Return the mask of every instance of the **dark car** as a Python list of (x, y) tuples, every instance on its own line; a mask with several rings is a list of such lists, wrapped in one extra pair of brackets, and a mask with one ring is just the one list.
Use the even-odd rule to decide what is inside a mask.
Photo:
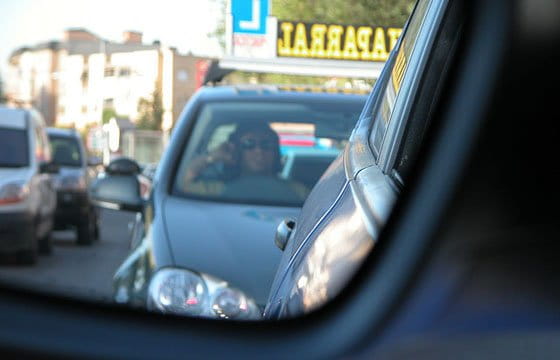
[[(168, 313), (226, 318), (259, 318), (281, 255), (270, 241), (280, 219), (297, 217), (302, 204), (315, 183), (343, 147), (367, 98), (365, 94), (321, 93), (286, 91), (274, 86), (204, 87), (192, 98), (180, 118), (167, 149), (157, 168), (151, 197), (137, 219), (133, 230), (132, 249), (114, 276), (114, 301)], [(130, 203), (137, 204), (139, 186), (134, 178), (110, 173), (92, 188), (95, 198), (103, 203), (127, 204), (124, 190), (109, 194), (111, 187), (120, 188), (127, 180), (132, 182)]]
[[(460, 35), (461, 23), (451, 6), (445, 26), (442, 30), (442, 15), (448, 8), (437, 2), (420, 1), (385, 67), (370, 96), (358, 123), (343, 154), (329, 169), (313, 190), (297, 220), (287, 219), (279, 226), (275, 241), (283, 252), (283, 258), (277, 272), (265, 313), (266, 318), (281, 318), (301, 315), (319, 307), (338, 294), (374, 247), (406, 180), (425, 132), (431, 121), (430, 112), (440, 95), (439, 90), (449, 71), (446, 65), (454, 56), (455, 44)], [(434, 48), (435, 41), (438, 37), (447, 41)], [(427, 17), (434, 20), (427, 23)]]
[(47, 132), (51, 145), (54, 163), (59, 166), (60, 170), (53, 183), (57, 193), (57, 206), (55, 214), (55, 230), (71, 228), (76, 230), (76, 242), (81, 245), (89, 245), (99, 237), (99, 223), (98, 209), (91, 203), (89, 195), (89, 187), (91, 182), (95, 177), (94, 167), (100, 165), (100, 161), (96, 158), (87, 156), (84, 145), (79, 133), (72, 129), (47, 128)]

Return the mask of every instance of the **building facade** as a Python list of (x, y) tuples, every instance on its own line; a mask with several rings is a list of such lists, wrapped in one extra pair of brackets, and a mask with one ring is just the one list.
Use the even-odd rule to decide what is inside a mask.
[(11, 55), (8, 80), (11, 100), (22, 105), (35, 107), (42, 113), (49, 125), (53, 125), (83, 129), (89, 126), (101, 125), (107, 112), (123, 117), (127, 117), (134, 123), (140, 118), (139, 107), (140, 101), (153, 102), (155, 93), (160, 100), (163, 114), (162, 130), (170, 129), (184, 106), (197, 87), (196, 78), (197, 64), (210, 59), (180, 54), (173, 48), (164, 46), (157, 42), (150, 44), (143, 44), (141, 33), (128, 31), (123, 34), (123, 41), (119, 43), (104, 40), (84, 29), (68, 29), (62, 41), (54, 41), (29, 48), (20, 48)]

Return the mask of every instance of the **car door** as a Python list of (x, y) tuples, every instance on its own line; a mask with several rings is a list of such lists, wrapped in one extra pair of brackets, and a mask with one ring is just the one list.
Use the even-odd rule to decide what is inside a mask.
[[(412, 167), (424, 134), (430, 122), (430, 110), (437, 102), (440, 87), (447, 72), (447, 64), (451, 60), (460, 31), (461, 23), (456, 16), (457, 7), (447, 9), (445, 1), (420, 1), (408, 24), (363, 112), (344, 155), (316, 187), (313, 192), (330, 200), (325, 210), (325, 203), (312, 199), (298, 219), (293, 237), (278, 271), (265, 314), (269, 318), (293, 317), (316, 309), (341, 291), (373, 248)], [(332, 197), (333, 189), (330, 178), (338, 178), (339, 186)], [(438, 35), (441, 46), (432, 47)], [(446, 22), (442, 23), (443, 15), (449, 11)]]

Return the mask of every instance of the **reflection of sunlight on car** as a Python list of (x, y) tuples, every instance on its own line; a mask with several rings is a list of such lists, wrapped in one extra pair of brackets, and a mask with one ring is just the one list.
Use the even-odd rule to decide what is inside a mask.
[[(351, 269), (355, 269), (360, 265), (362, 260), (369, 252), (374, 244), (373, 239), (369, 237), (362, 224), (361, 211), (353, 207), (352, 202), (342, 199), (344, 216), (328, 218), (320, 235), (310, 246), (309, 252), (304, 264), (295, 276), (305, 309), (312, 310), (322, 305), (342, 288), (353, 274)], [(301, 278), (305, 279), (306, 286), (299, 286)], [(369, 241), (362, 241), (365, 237)]]

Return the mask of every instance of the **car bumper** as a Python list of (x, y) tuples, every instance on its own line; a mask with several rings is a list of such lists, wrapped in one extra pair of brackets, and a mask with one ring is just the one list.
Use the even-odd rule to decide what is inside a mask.
[(15, 213), (0, 213), (0, 252), (4, 253), (30, 249), (33, 245), (35, 226), (34, 216), (30, 213), (20, 212)]
[(61, 228), (70, 225), (75, 225), (86, 220), (90, 210), (89, 200), (87, 194), (82, 192), (58, 191), (57, 194), (57, 207), (55, 213), (55, 228)]

